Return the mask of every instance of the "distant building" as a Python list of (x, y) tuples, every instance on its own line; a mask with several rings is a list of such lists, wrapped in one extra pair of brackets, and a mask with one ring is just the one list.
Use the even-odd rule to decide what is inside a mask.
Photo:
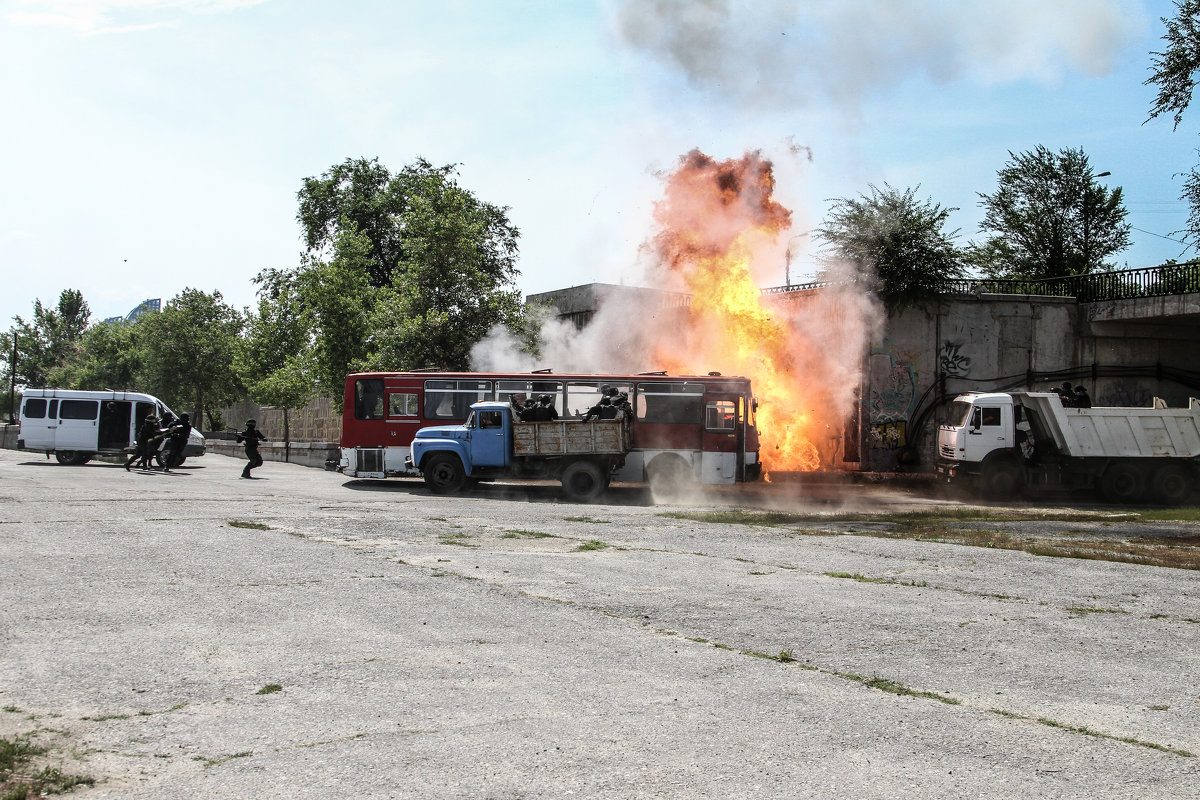
[(104, 319), (104, 323), (125, 324), (134, 322), (147, 313), (161, 311), (161, 298), (144, 300), (124, 317), (112, 317)]

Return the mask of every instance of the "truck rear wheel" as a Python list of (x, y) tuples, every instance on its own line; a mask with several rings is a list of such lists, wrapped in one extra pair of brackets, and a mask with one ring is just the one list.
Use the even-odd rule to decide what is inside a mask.
[(1194, 489), (1194, 482), (1192, 476), (1186, 468), (1176, 464), (1170, 464), (1159, 468), (1155, 473), (1152, 480), (1152, 491), (1155, 501), (1165, 505), (1181, 505), (1190, 497)]
[(684, 493), (692, 483), (694, 478), (691, 468), (680, 456), (670, 453), (664, 453), (655, 457), (646, 468), (647, 478), (652, 490), (656, 493), (668, 498), (678, 497)]
[(568, 499), (578, 502), (589, 502), (595, 499), (607, 488), (608, 480), (602, 469), (593, 461), (579, 460), (571, 463), (562, 471), (561, 480), (564, 494)]
[(467, 480), (463, 466), (458, 457), (450, 453), (440, 453), (431, 455), (422, 470), (425, 483), (434, 494), (452, 494), (460, 492), (465, 487)]
[(1118, 503), (1136, 503), (1144, 498), (1146, 487), (1145, 474), (1140, 467), (1128, 463), (1117, 463), (1110, 466), (1103, 476), (1101, 483), (1102, 493), (1108, 501)]

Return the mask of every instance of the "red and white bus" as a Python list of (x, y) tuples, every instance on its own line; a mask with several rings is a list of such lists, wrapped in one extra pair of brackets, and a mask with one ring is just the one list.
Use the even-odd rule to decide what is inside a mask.
[(626, 394), (635, 412), (634, 449), (612, 479), (619, 481), (649, 481), (676, 484), (687, 481), (718, 485), (757, 480), (761, 475), (758, 434), (754, 420), (756, 405), (749, 379), (711, 374), (703, 376), (668, 375), (659, 373), (630, 375), (558, 374), (543, 371), (530, 373), (472, 373), (444, 372), (358, 373), (346, 376), (339, 471), (351, 477), (380, 478), (418, 474), (406, 472), (405, 460), (417, 429), (429, 426), (459, 424), (466, 420), (472, 403), (488, 400), (509, 401), (515, 394), (537, 398), (548, 394), (562, 419), (580, 418), (601, 398), (601, 388), (609, 385)]

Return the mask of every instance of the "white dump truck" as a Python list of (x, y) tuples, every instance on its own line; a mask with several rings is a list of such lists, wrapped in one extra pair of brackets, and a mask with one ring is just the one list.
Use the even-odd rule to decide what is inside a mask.
[(959, 396), (952, 404), (948, 421), (939, 427), (937, 476), (948, 484), (968, 483), (990, 498), (1003, 499), (1023, 489), (1099, 489), (1110, 502), (1133, 503), (1148, 500), (1173, 506), (1185, 502), (1194, 492), (1200, 472), (1200, 401), (1190, 397), (1188, 408), (1169, 408), (1156, 397), (1151, 407), (1065, 407), (1055, 392), (970, 393)]

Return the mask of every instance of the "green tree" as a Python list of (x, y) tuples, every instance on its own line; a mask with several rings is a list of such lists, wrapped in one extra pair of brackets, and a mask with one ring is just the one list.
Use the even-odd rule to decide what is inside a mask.
[(1014, 155), (1010, 152), (1010, 161), (998, 173), (998, 189), (992, 194), (979, 194), (985, 214), (979, 229), (995, 234), (981, 244), (972, 245), (968, 253), (969, 261), (990, 277), (1043, 279), (1085, 274), (1112, 267), (1105, 260), (1130, 246), (1130, 230), (1121, 187), (1110, 190), (1097, 182), (1083, 150), (1066, 148), (1055, 154), (1040, 144), (1035, 150)]
[[(1145, 83), (1157, 87), (1158, 91), (1147, 121), (1168, 113), (1173, 117), (1173, 128), (1177, 130), (1191, 101), (1196, 83), (1196, 74), (1200, 67), (1200, 0), (1181, 0), (1175, 3), (1176, 13), (1174, 18), (1161, 18), (1166, 30), (1163, 37), (1167, 47), (1161, 52), (1152, 52), (1152, 73)], [(1188, 203), (1189, 215), (1184, 229), (1174, 232), (1182, 235), (1185, 243), (1193, 247), (1200, 245), (1200, 174), (1194, 166), (1185, 177), (1181, 198)]]
[(929, 299), (941, 291), (946, 281), (963, 277), (964, 272), (961, 252), (954, 242), (959, 231), (946, 232), (944, 228), (950, 214), (957, 209), (942, 207), (931, 200), (920, 201), (916, 197), (916, 189), (898, 190), (886, 184), (882, 189), (870, 184), (868, 194), (834, 200), (825, 223), (817, 232), (831, 247), (837, 258), (855, 265), (861, 275), (867, 276), (888, 308), (892, 309)]
[(205, 411), (239, 400), (244, 391), (234, 371), (233, 358), (243, 324), (242, 316), (236, 309), (222, 302), (222, 295), (215, 290), (211, 295), (188, 287), (169, 302), (161, 312), (144, 316), (139, 323), (144, 337), (147, 381), (151, 391), (166, 402), (178, 408), (187, 405), (193, 410), (193, 425), (202, 426)]
[(33, 320), (27, 321), (18, 316), (14, 318), (14, 324), (0, 340), (3, 351), (0, 356), (6, 364), (5, 378), (12, 378), (14, 367), (12, 359), (14, 339), (16, 344), (16, 382), (21, 385), (40, 387), (48, 386), (51, 372), (64, 365), (74, 356), (90, 318), (90, 310), (80, 291), (68, 289), (61, 293), (55, 308), (46, 308), (39, 300), (35, 300)]
[(335, 166), (318, 178), (308, 178), (299, 194), (299, 217), (308, 251), (305, 265), (291, 274), (311, 320), (316, 377), (323, 390), (340, 399), (345, 373), (359, 369), (469, 368), (471, 347), (499, 323), (519, 332), (526, 328), (520, 294), (515, 285), (519, 233), (507, 218), (507, 209), (489, 204), (457, 184), (454, 165), (435, 167), (421, 158), (393, 175), (376, 160), (358, 159)]
[(52, 369), (49, 374), (49, 380), (53, 385), (67, 388), (91, 390), (108, 389), (139, 389), (145, 362), (143, 346), (142, 328), (138, 323), (102, 322), (91, 326), (84, 332), (73, 355), (64, 363)]
[(1156, 86), (1158, 91), (1150, 112), (1149, 120), (1167, 113), (1172, 114), (1174, 126), (1177, 129), (1192, 98), (1196, 82), (1195, 74), (1200, 67), (1200, 0), (1180, 0), (1175, 3), (1176, 13), (1174, 18), (1160, 18), (1167, 30), (1162, 37), (1167, 47), (1161, 52), (1152, 52), (1152, 75), (1144, 83), (1149, 86)]
[(254, 280), (260, 287), (257, 313), (251, 312), (246, 317), (245, 334), (235, 352), (234, 361), (235, 368), (251, 399), (258, 403), (283, 409), (284, 423), (285, 460), (290, 457), (290, 436), (289, 411), (304, 406), (317, 393), (316, 380), (311, 352), (311, 322), (295, 282), (286, 273), (267, 269)]

